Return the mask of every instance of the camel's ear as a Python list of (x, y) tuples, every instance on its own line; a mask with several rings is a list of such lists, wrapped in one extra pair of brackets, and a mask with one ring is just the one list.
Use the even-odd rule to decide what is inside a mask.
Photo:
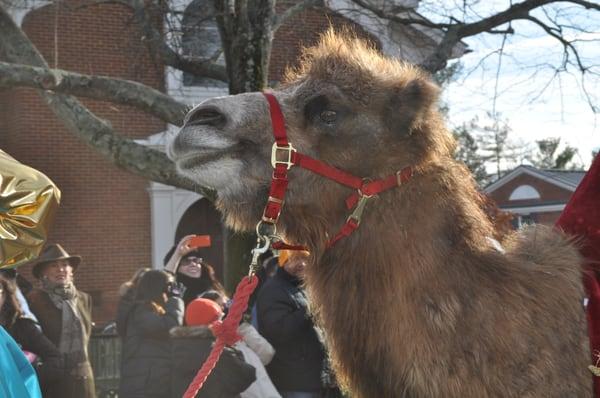
[(391, 131), (397, 132), (401, 134), (410, 134), (415, 125), (421, 122), (423, 117), (427, 114), (430, 108), (435, 105), (439, 94), (439, 89), (437, 85), (425, 78), (419, 78), (393, 90), (392, 95), (388, 99), (385, 111), (386, 115), (386, 123)]

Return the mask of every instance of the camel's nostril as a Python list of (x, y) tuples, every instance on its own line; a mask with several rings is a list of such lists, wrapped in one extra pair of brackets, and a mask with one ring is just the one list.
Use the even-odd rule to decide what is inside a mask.
[(186, 126), (203, 125), (207, 125), (217, 127), (223, 127), (226, 120), (225, 116), (216, 109), (212, 107), (201, 107), (195, 109), (190, 112), (186, 118), (185, 124)]

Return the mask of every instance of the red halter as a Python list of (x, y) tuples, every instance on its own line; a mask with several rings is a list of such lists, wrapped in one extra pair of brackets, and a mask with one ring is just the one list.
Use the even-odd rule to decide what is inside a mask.
[[(394, 174), (385, 178), (372, 181), (357, 177), (298, 152), (288, 141), (285, 126), (285, 122), (283, 114), (277, 100), (272, 93), (263, 93), (268, 102), (275, 141), (272, 148), (271, 161), (273, 168), (273, 172), (269, 196), (262, 218), (263, 222), (275, 225), (280, 215), (284, 201), (285, 194), (289, 181), (287, 175), (288, 171), (292, 166), (296, 165), (356, 190), (353, 194), (346, 198), (345, 202), (348, 210), (354, 209), (339, 232), (327, 242), (327, 247), (333, 246), (337, 241), (352, 234), (360, 224), (363, 212), (368, 199), (382, 192), (406, 183), (413, 176), (413, 170), (411, 166), (407, 166)], [(280, 243), (274, 244), (274, 248), (286, 248), (292, 250), (296, 248)]]

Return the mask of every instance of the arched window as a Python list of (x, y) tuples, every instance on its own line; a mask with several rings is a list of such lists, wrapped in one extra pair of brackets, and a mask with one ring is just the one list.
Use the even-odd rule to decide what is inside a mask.
[[(198, 58), (200, 60), (208, 60), (213, 59), (218, 55), (217, 62), (224, 65), (224, 57), (222, 53), (222, 46), (217, 24), (215, 18), (215, 12), (212, 0), (193, 0), (185, 11), (182, 20), (182, 43), (183, 53), (188, 57)], [(184, 86), (225, 87), (227, 87), (227, 83), (213, 79), (195, 76), (189, 73), (183, 73), (183, 82)]]
[(541, 197), (538, 191), (533, 187), (529, 185), (522, 185), (513, 190), (508, 200), (523, 200), (540, 199)]

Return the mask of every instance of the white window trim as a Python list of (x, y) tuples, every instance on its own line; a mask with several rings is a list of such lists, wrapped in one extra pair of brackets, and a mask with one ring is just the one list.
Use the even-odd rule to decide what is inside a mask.
[(540, 205), (534, 206), (512, 207), (498, 207), (503, 211), (523, 215), (528, 215), (532, 213), (555, 212), (561, 211), (565, 209), (566, 204), (555, 204), (553, 205)]
[(520, 185), (512, 191), (509, 197), (509, 201), (524, 200), (541, 199), (541, 196), (536, 188), (528, 184), (524, 184)]

